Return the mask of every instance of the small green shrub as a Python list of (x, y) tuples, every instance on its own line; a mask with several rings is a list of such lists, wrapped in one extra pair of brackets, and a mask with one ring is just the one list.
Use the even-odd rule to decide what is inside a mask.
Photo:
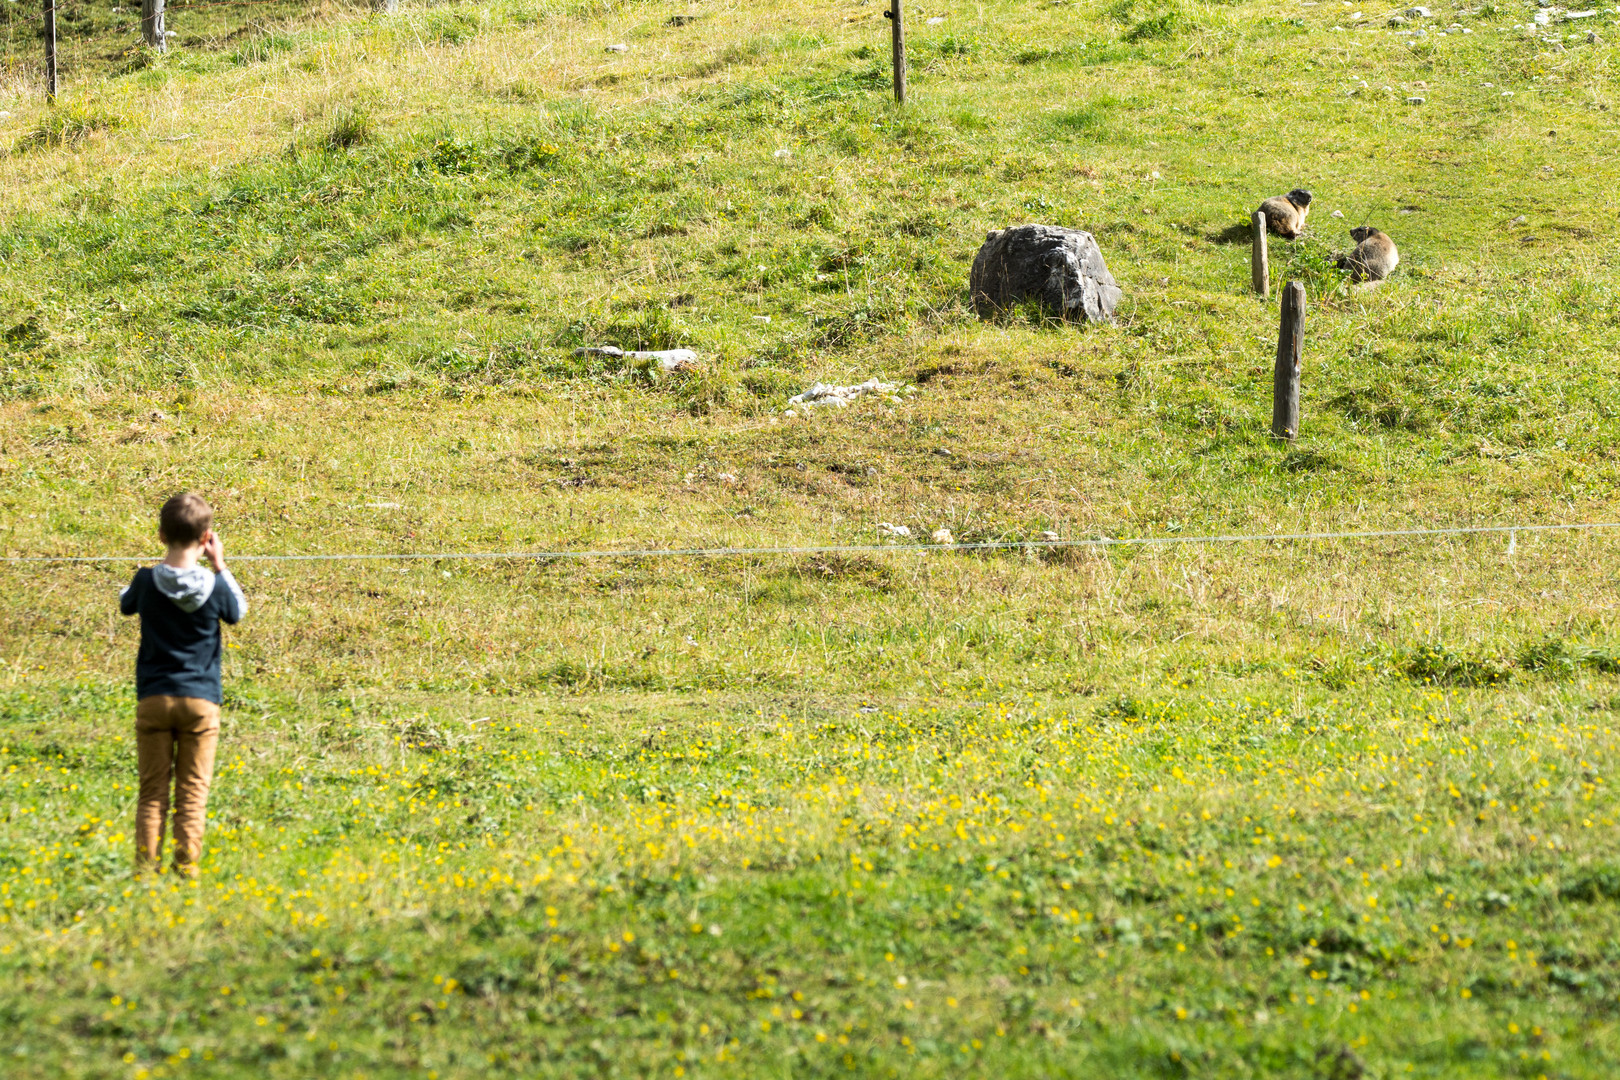
[(1272, 271), (1277, 282), (1299, 279), (1304, 282), (1309, 297), (1325, 296), (1341, 288), (1348, 274), (1336, 266), (1337, 254), (1324, 239), (1307, 238), (1290, 242), (1273, 239), (1270, 245)]
[(559, 159), (561, 151), (554, 143), (540, 139), (525, 138), (508, 143), (497, 144), (496, 156), (502, 166), (510, 173), (535, 171), (553, 166)]
[(1460, 653), (1443, 643), (1423, 643), (1397, 657), (1397, 669), (1409, 679), (1433, 685), (1460, 686), (1496, 686), (1512, 679), (1513, 671), (1502, 658), (1473, 656)]
[(311, 282), (293, 284), (275, 283), (256, 277), (245, 281), (218, 288), (176, 310), (178, 317), (206, 324), (263, 331), (277, 326), (354, 323), (363, 319), (364, 307), (359, 300), (323, 283)]
[(429, 12), (424, 24), (424, 35), (429, 41), (450, 45), (460, 45), (476, 37), (481, 28), (479, 18), (473, 12), (451, 9), (440, 9)]
[(431, 169), (444, 175), (467, 175), (480, 172), (499, 171), (514, 173), (539, 170), (553, 165), (560, 156), (560, 149), (549, 141), (537, 138), (521, 137), (508, 141), (482, 142), (452, 138), (439, 139), (416, 164), (418, 170)]
[(158, 61), (160, 54), (142, 42), (132, 46), (122, 54), (121, 61), (113, 72), (115, 76), (128, 75), (151, 68)]
[(238, 66), (266, 62), (282, 54), (292, 51), (295, 45), (295, 39), (286, 33), (269, 33), (255, 37), (244, 43), (230, 54), (229, 59), (231, 63)]
[(968, 57), (980, 51), (980, 43), (976, 37), (957, 37), (953, 35), (949, 35), (929, 44), (929, 51), (939, 58), (944, 59)]
[(27, 150), (78, 145), (97, 131), (113, 130), (122, 126), (125, 120), (120, 114), (99, 110), (91, 105), (51, 110), (18, 140), (18, 150)]
[(1595, 867), (1565, 883), (1559, 888), (1559, 898), (1565, 901), (1591, 903), (1620, 900), (1620, 866), (1610, 864)]
[(740, 383), (744, 389), (755, 397), (767, 401), (782, 401), (805, 389), (805, 381), (802, 375), (784, 368), (772, 366), (763, 366), (750, 369), (741, 376)]
[(1620, 657), (1611, 649), (1568, 643), (1554, 637), (1527, 646), (1518, 656), (1518, 664), (1526, 670), (1554, 674), (1571, 674), (1578, 670), (1585, 669), (1609, 674), (1620, 673)]
[(437, 172), (452, 175), (467, 174), (476, 170), (483, 161), (483, 153), (475, 143), (451, 138), (438, 140), (427, 154), (427, 160)]
[(336, 111), (322, 143), (328, 150), (339, 151), (346, 150), (368, 141), (373, 131), (369, 115), (362, 107), (344, 106)]
[(604, 315), (592, 313), (573, 320), (560, 330), (553, 343), (557, 347), (612, 345), (626, 351), (656, 351), (690, 346), (690, 338), (685, 328), (678, 324), (666, 307), (658, 306), (632, 307), (627, 305), (613, 308)]
[(695, 416), (707, 415), (728, 404), (738, 388), (738, 381), (734, 372), (722, 368), (708, 367), (676, 381), (676, 397), (686, 411)]
[(1014, 62), (1021, 65), (1028, 65), (1066, 58), (1071, 54), (1070, 48), (1066, 46), (1040, 46), (1018, 51), (1013, 56)]
[(1391, 382), (1346, 390), (1329, 399), (1327, 406), (1359, 424), (1366, 424), (1372, 427), (1413, 432), (1422, 432), (1432, 428), (1436, 419), (1428, 401), (1415, 394), (1404, 392), (1402, 387)]
[(689, 338), (683, 328), (679, 326), (668, 310), (662, 307), (649, 307), (630, 315), (617, 317), (602, 326), (600, 333), (603, 342), (614, 344), (625, 350), (664, 350), (682, 347), (688, 344)]
[(1179, 5), (1172, 3), (1154, 9), (1144, 14), (1136, 0), (1119, 0), (1107, 10), (1107, 15), (1115, 21), (1130, 26), (1122, 36), (1122, 40), (1132, 44), (1153, 40), (1167, 40), (1173, 37), (1186, 26), (1186, 17)]
[(1065, 110), (1051, 114), (1048, 122), (1061, 133), (1093, 137), (1104, 133), (1108, 102), (1096, 100), (1078, 108)]
[(37, 315), (31, 315), (7, 330), (0, 337), (8, 349), (22, 351), (34, 349), (44, 344), (48, 336)]
[(1133, 44), (1151, 40), (1167, 40), (1173, 37), (1183, 28), (1185, 21), (1184, 17), (1178, 10), (1164, 10), (1133, 25), (1123, 36), (1123, 40)]

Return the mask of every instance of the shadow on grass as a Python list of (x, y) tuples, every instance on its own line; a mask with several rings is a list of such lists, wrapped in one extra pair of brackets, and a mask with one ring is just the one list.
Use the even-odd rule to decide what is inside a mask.
[(1206, 234), (1206, 238), (1209, 242), (1217, 244), (1247, 244), (1251, 242), (1253, 233), (1253, 227), (1251, 222), (1246, 221), (1232, 224), (1220, 231)]

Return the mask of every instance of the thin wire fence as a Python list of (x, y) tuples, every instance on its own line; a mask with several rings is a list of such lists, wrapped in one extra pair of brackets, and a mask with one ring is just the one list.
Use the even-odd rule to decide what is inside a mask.
[[(1620, 522), (1591, 522), (1587, 523), (1471, 526), (1404, 529), (1115, 538), (1108, 537), (913, 544), (891, 543), (828, 545), (567, 550), (438, 552), (243, 554), (229, 556), (233, 562), (291, 562), (565, 560), (674, 557), (701, 558), (842, 554), (883, 552), (908, 553), (1033, 550), (1325, 541), (1355, 541), (1479, 535), (1508, 535), (1510, 552), (1516, 548), (1518, 533), (1537, 534), (1618, 529)], [(139, 562), (150, 555), (97, 555), (35, 555), (3, 557), (6, 564), (49, 564)]]
[[(83, 0), (54, 0), (58, 81), (65, 88), (75, 77), (98, 69), (116, 74), (143, 47), (140, 0), (127, 0), (119, 5), (91, 4)], [(45, 14), (40, 4), (6, 4), (6, 17), (0, 29), (0, 54), (6, 76), (38, 81), (40, 88), (46, 87), (46, 54), (44, 39)], [(257, 19), (189, 26), (184, 15), (219, 8), (261, 8), (272, 4), (284, 8), (287, 20), (307, 19), (310, 10), (296, 0), (202, 0), (198, 2), (168, 2), (164, 4), (166, 46), (173, 47), (181, 33), (202, 34), (204, 40), (221, 46), (253, 28)], [(385, 10), (362, 0), (351, 4), (356, 10)], [(178, 31), (173, 18), (180, 16)], [(106, 16), (117, 16), (108, 23)]]

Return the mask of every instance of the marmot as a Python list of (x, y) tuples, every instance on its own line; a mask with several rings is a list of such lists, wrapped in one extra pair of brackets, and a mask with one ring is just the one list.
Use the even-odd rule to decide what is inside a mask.
[(1278, 196), (1265, 199), (1258, 209), (1265, 214), (1268, 230), (1287, 239), (1296, 239), (1304, 229), (1312, 197), (1310, 192), (1302, 189), (1294, 189), (1285, 196)]
[(1371, 226), (1359, 226), (1351, 230), (1350, 235), (1358, 244), (1350, 254), (1340, 256), (1337, 261), (1338, 268), (1352, 270), (1352, 279), (1357, 282), (1382, 280), (1388, 276), (1399, 263), (1399, 255), (1395, 244), (1385, 233)]

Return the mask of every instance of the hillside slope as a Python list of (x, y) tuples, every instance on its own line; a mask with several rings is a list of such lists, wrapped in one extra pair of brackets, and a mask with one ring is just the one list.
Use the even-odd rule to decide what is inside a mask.
[[(1620, 705), (1619, 570), (1608, 531), (921, 553), (917, 542), (942, 526), (963, 542), (1615, 522), (1619, 403), (1613, 9), (1577, 21), (1525, 3), (1434, 9), (1430, 19), (1338, 3), (999, 3), (911, 11), (911, 103), (888, 100), (887, 27), (876, 4), (408, 4), (393, 17), (325, 4), (172, 7), (169, 56), (130, 50), (130, 13), (99, 0), (69, 8), (62, 101), (46, 108), (27, 72), (37, 46), (14, 20), (0, 111), (0, 553), (117, 555), (112, 564), (5, 563), (0, 615), (0, 1056), (7, 1076), (961, 1075), (1611, 1077), (1620, 1061), (1614, 714)], [(194, 887), (128, 879), (132, 627), (109, 614), (134, 560), (151, 557), (154, 506), (180, 486), (211, 499), (232, 555), (337, 555), (322, 562), (238, 561), (254, 612), (229, 638), (227, 722), (203, 879)], [(1127, 295), (1114, 326), (1052, 326), (1028, 311), (982, 323), (966, 304), (967, 268), (986, 230), (1026, 220), (1091, 229)], [(1315, 192), (1308, 236), (1271, 245), (1274, 276), (1309, 288), (1302, 438), (1288, 446), (1267, 437), (1277, 305), (1248, 295), (1247, 213), (1296, 185)], [(358, 560), (347, 556), (847, 545), (880, 548), (696, 557)], [(1378, 290), (1352, 291), (1331, 260), (1363, 221), (1397, 239), (1402, 268)], [(591, 343), (696, 349), (701, 370), (655, 378), (573, 350)], [(892, 381), (902, 399), (788, 416), (787, 399), (813, 382)]]

